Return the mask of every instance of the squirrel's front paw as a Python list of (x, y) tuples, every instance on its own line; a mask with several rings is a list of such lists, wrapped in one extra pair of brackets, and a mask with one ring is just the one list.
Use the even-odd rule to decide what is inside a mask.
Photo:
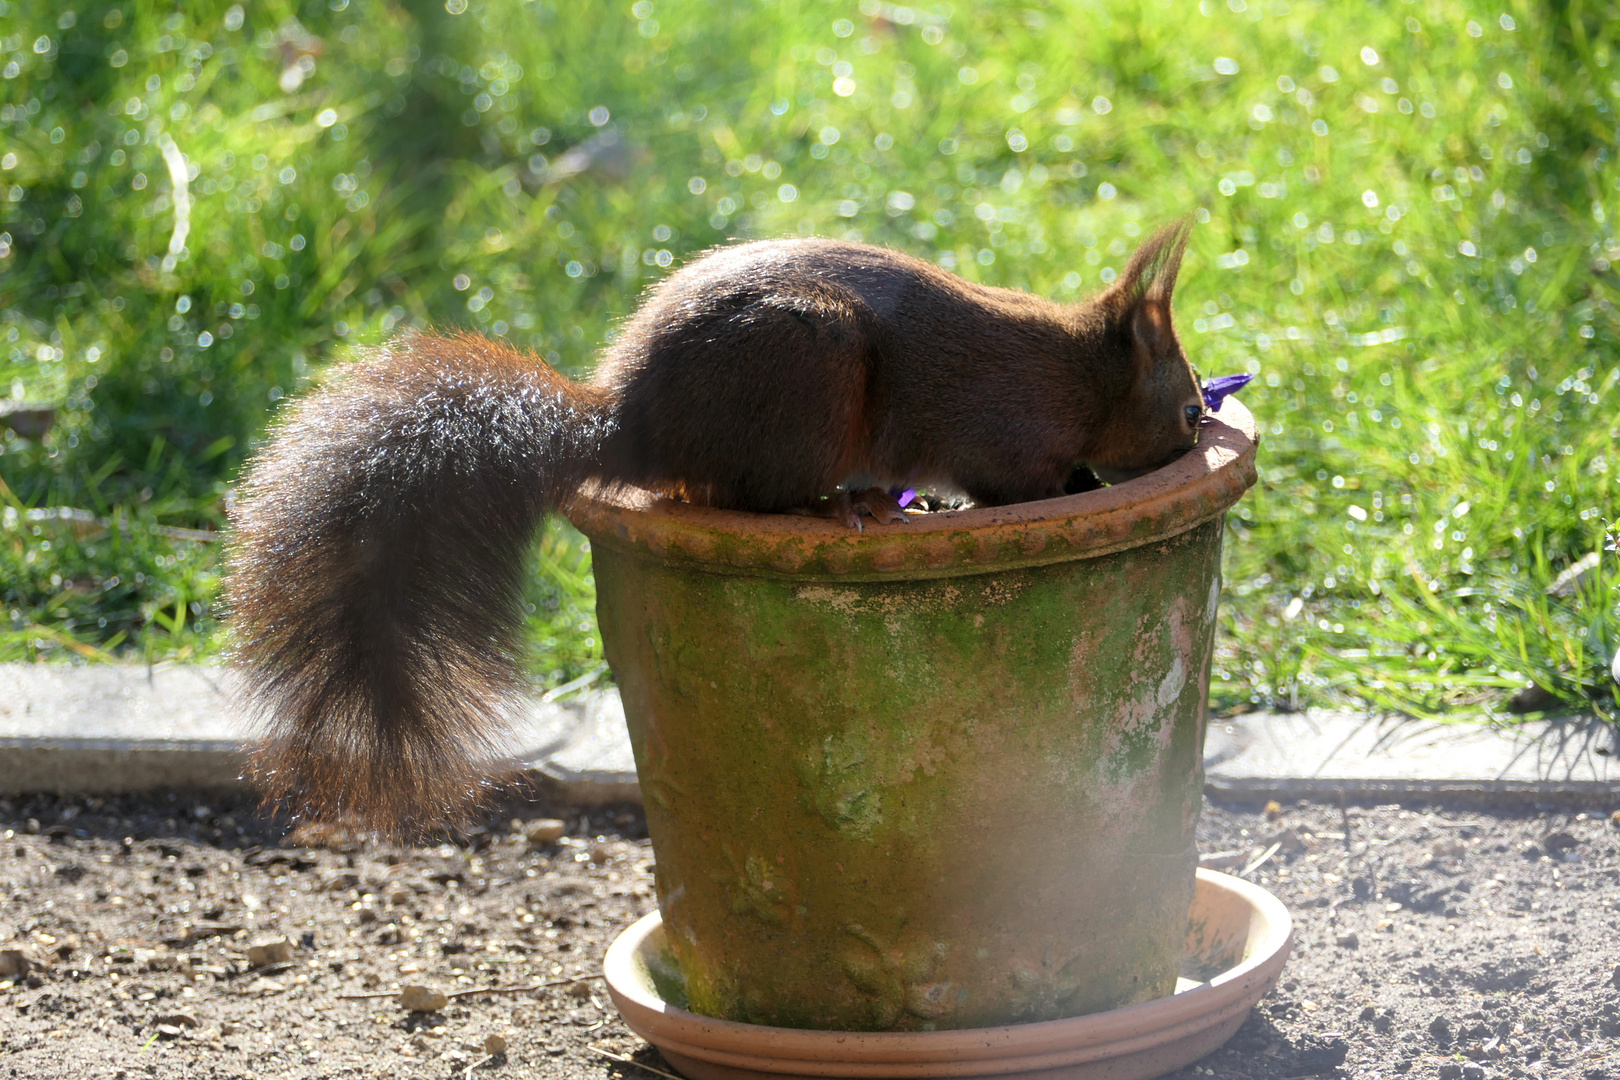
[(863, 531), (862, 515), (870, 516), (880, 524), (904, 523), (906, 516), (895, 496), (880, 488), (872, 488), (854, 495), (844, 491), (817, 501), (813, 506), (794, 509), (792, 513), (832, 518), (840, 521), (849, 528), (859, 532)]
[(906, 515), (896, 496), (884, 489), (873, 487), (849, 498), (850, 507), (856, 516), (854, 520), (855, 527), (859, 528), (859, 513), (864, 512), (880, 524), (891, 524), (906, 522)]

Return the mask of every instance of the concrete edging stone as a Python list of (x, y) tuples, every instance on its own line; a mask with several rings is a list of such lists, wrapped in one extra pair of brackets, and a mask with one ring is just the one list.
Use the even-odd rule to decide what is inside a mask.
[[(1554, 805), (1607, 810), (1620, 809), (1620, 768), (1613, 729), (1590, 718), (1565, 718), (1502, 728), (1476, 723), (1435, 723), (1326, 711), (1252, 714), (1211, 721), (1206, 742), (1206, 792), (1224, 801), (1294, 800), (1417, 801), (1504, 808)], [(238, 787), (246, 783), (241, 774), (253, 731), (231, 705), (229, 670), (199, 665), (81, 665), (0, 663), (0, 795), (45, 792), (66, 795), (106, 794), (172, 787)], [(557, 703), (536, 699), (515, 736), (513, 757), (550, 798), (580, 807), (641, 801), (617, 690), (587, 692)]]

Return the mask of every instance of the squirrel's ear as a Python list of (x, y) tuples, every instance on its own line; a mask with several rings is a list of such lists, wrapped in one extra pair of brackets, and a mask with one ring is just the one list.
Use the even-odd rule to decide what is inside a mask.
[(1152, 298), (1143, 298), (1133, 305), (1131, 317), (1131, 332), (1144, 351), (1138, 355), (1144, 358), (1157, 358), (1174, 340), (1168, 304)]
[(1128, 299), (1133, 310), (1144, 301), (1154, 301), (1168, 309), (1176, 279), (1192, 226), (1190, 214), (1160, 229), (1137, 249), (1121, 276), (1115, 288)]

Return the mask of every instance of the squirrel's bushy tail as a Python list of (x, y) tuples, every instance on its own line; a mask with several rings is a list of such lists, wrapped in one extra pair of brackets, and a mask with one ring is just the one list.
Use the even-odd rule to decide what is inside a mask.
[(482, 338), (418, 335), (399, 340), (337, 371), (330, 384), (293, 405), (244, 475), (228, 555), (227, 595), (235, 656), (249, 707), (261, 717), (269, 735), (254, 764), (268, 798), (290, 800), (294, 810), (392, 830), (459, 816), (478, 801), (483, 772), (511, 722), (524, 689), (516, 658), (522, 621), (521, 578), (526, 552), (546, 512), (570, 496), (594, 468), (609, 418), (603, 392), (571, 382), (542, 362)]

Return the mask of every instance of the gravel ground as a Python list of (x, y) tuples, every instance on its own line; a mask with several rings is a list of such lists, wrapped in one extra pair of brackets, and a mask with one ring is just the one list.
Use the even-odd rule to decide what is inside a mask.
[[(520, 802), (449, 844), (396, 848), (330, 834), (286, 837), (243, 801), (178, 792), (139, 800), (0, 800), (0, 1075), (31, 1078), (238, 1077), (646, 1077), (668, 1065), (620, 1024), (595, 973), (611, 938), (653, 905), (650, 850), (640, 815), (631, 810), (580, 812)], [(1220, 1076), (1267, 1080), (1307, 1076), (1620, 1078), (1620, 832), (1599, 816), (1306, 805), (1207, 809), (1200, 836), (1208, 858), (1273, 890), (1295, 914), (1298, 944), (1281, 982), (1227, 1046), (1176, 1077)], [(413, 983), (450, 996), (439, 1012), (405, 1012), (396, 992)], [(552, 843), (537, 820), (563, 817), (567, 834)]]

